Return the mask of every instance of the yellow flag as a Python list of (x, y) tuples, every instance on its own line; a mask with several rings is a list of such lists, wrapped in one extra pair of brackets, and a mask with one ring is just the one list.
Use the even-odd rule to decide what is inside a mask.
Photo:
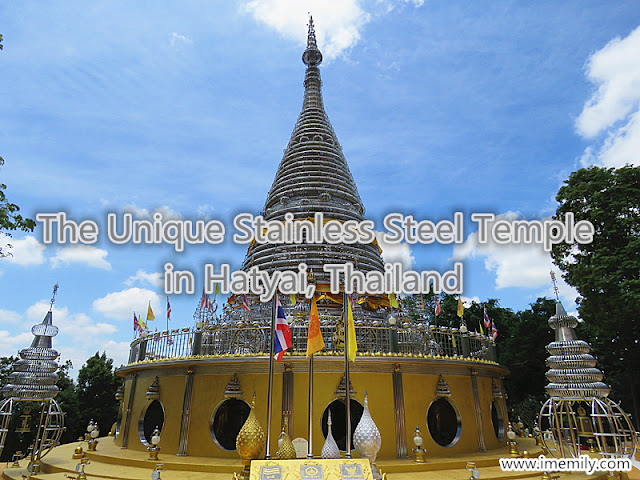
[[(292, 307), (293, 306), (295, 306), (297, 302), (296, 301), (296, 295), (294, 294), (290, 294), (290, 299)], [(314, 303), (315, 301), (315, 296), (314, 298)]]
[(357, 346), (355, 327), (353, 314), (351, 304), (351, 297), (349, 297), (348, 304), (347, 322), (348, 334), (347, 355), (350, 361), (355, 361), (356, 358)]
[(142, 318), (140, 314), (138, 317), (138, 322), (140, 325), (144, 330), (148, 330), (148, 327), (144, 320)]
[(215, 285), (214, 297), (218, 294), (220, 293), (220, 286), (217, 282)]
[(457, 316), (461, 317), (462, 319), (464, 312), (464, 307), (462, 303), (461, 297), (458, 298), (457, 312)]
[(146, 321), (151, 321), (155, 320), (155, 316), (154, 316), (149, 300), (149, 303), (147, 315)]
[(481, 321), (480, 320), (479, 325), (481, 334), (484, 335), (483, 322)]
[(399, 308), (399, 305), (396, 298), (395, 293), (394, 294), (393, 292), (388, 295), (390, 303), (393, 308)]
[(316, 302), (315, 295), (313, 296), (310, 312), (306, 356), (308, 357), (321, 350), (325, 347), (325, 344), (321, 333), (320, 326), (319, 315)]

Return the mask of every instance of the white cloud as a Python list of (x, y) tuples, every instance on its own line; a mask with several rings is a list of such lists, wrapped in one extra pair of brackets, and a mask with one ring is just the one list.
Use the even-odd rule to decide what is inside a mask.
[(163, 275), (160, 273), (150, 273), (143, 270), (139, 269), (134, 276), (129, 277), (124, 283), (129, 286), (137, 282), (141, 284), (148, 283), (155, 287), (159, 287), (163, 286)]
[[(117, 328), (112, 324), (101, 322), (96, 322), (84, 313), (71, 314), (66, 306), (56, 306), (53, 311), (53, 324), (59, 328), (59, 338), (71, 337), (75, 340), (81, 340), (86, 343), (93, 343), (97, 340), (103, 340), (105, 335), (109, 335), (116, 332)], [(39, 323), (45, 316), (49, 309), (50, 303), (46, 301), (42, 300), (26, 309), (26, 316), (35, 323)]]
[(162, 216), (163, 221), (173, 220), (177, 220), (182, 219), (182, 215), (174, 210), (167, 206), (161, 206), (156, 208), (152, 211), (149, 211), (148, 209), (140, 207), (134, 204), (130, 204), (123, 207), (123, 213), (131, 213), (135, 218), (146, 219), (151, 219), (153, 214), (160, 213)]
[(130, 349), (130, 342), (116, 342), (112, 340), (109, 340), (102, 345), (101, 351), (106, 351), (107, 357), (111, 358), (114, 360), (113, 364), (115, 369), (122, 365), (126, 365), (128, 361)]
[(5, 356), (17, 355), (20, 350), (30, 345), (34, 337), (30, 332), (23, 332), (19, 334), (5, 330), (0, 330), (0, 351), (4, 357)]
[[(496, 274), (496, 288), (519, 287), (536, 288), (549, 287), (539, 295), (555, 297), (549, 273), (553, 267), (551, 256), (538, 244), (525, 244), (521, 243), (501, 245), (491, 241), (479, 245), (477, 231), (468, 236), (467, 240), (463, 244), (454, 247), (453, 260), (462, 260), (466, 258), (485, 257), (484, 263), (487, 270)], [(573, 302), (577, 295), (574, 289), (565, 284), (563, 280), (557, 274), (561, 296)], [(508, 212), (497, 216), (495, 220), (504, 220), (513, 221), (519, 218), (519, 214), (514, 212)]]
[(473, 303), (480, 303), (480, 300), (478, 296), (470, 297), (461, 296), (460, 298), (461, 298), (463, 305), (466, 309), (471, 307)]
[(382, 256), (385, 263), (401, 263), (404, 270), (411, 270), (413, 265), (415, 262), (415, 257), (411, 255), (411, 249), (407, 243), (393, 244), (387, 243), (383, 241), (385, 232), (375, 232), (378, 243), (382, 251)]
[(302, 45), (306, 44), (308, 16), (310, 12), (313, 16), (318, 44), (325, 58), (330, 59), (337, 57), (346, 50), (352, 47), (359, 41), (361, 28), (370, 21), (370, 14), (362, 9), (358, 0), (345, 0), (338, 2), (328, 2), (324, 0), (251, 0), (245, 1), (242, 8), (253, 15), (256, 20), (263, 23), (276, 30), (280, 35)]
[(576, 128), (579, 134), (588, 139), (593, 139), (606, 132), (604, 140), (597, 147), (591, 146), (586, 149), (581, 160), (585, 165), (594, 163), (610, 167), (619, 167), (625, 164), (639, 165), (640, 161), (637, 153), (640, 146), (640, 26), (624, 38), (616, 37), (600, 50), (594, 53), (589, 59), (586, 66), (586, 74), (589, 80), (597, 86), (597, 90), (585, 104), (583, 110), (576, 120)]
[(170, 44), (172, 47), (176, 47), (177, 45), (184, 44), (191, 44), (193, 43), (192, 39), (189, 38), (174, 31), (171, 35), (170, 40)]
[(17, 324), (21, 321), (22, 317), (19, 313), (7, 310), (0, 309), (0, 324), (4, 325), (9, 324)]
[[(2, 257), (0, 261), (3, 261), (24, 266), (44, 264), (45, 258), (43, 253), (46, 247), (42, 244), (33, 236), (27, 236), (23, 239), (15, 240), (5, 235), (0, 235), (0, 246), (4, 253), (8, 253), (7, 257)], [(7, 247), (11, 244), (11, 248)]]
[(73, 263), (81, 263), (89, 266), (106, 270), (111, 270), (111, 265), (106, 259), (108, 251), (88, 245), (72, 245), (74, 246), (64, 247), (58, 250), (56, 255), (50, 259), (52, 267), (55, 268)]
[(214, 209), (216, 208), (211, 205), (207, 204), (203, 204), (198, 206), (197, 211), (198, 218), (201, 218), (207, 221), (211, 219), (212, 217), (212, 213), (216, 210)]
[(110, 293), (103, 297), (98, 299), (93, 302), (93, 308), (97, 311), (109, 318), (122, 320), (132, 318), (133, 312), (146, 315), (149, 301), (151, 301), (152, 309), (155, 310), (156, 316), (160, 311), (160, 297), (153, 291), (136, 287), (120, 291)]

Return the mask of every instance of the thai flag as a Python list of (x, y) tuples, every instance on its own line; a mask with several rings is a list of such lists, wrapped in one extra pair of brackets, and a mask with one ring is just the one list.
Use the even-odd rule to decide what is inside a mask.
[(486, 306), (484, 306), (484, 325), (487, 330), (490, 330), (491, 328), (491, 322), (489, 318), (486, 310)]
[(167, 295), (167, 318), (168, 322), (170, 320), (171, 308), (169, 300), (169, 298)]
[(494, 341), (495, 341), (498, 335), (498, 332), (496, 327), (495, 322), (492, 322), (492, 336)]
[(292, 334), (285, 316), (284, 310), (282, 306), (279, 298), (276, 293), (276, 308), (277, 312), (274, 336), (274, 349), (275, 359), (279, 362), (281, 361), (285, 351), (290, 348), (292, 348)]
[(249, 311), (251, 310), (249, 305), (248, 298), (246, 294), (243, 294), (242, 299), (242, 306), (245, 310)]
[(203, 292), (200, 307), (202, 309), (212, 310), (213, 306), (213, 305), (209, 297), (205, 292), (205, 290), (203, 287)]
[(439, 296), (437, 293), (435, 296), (435, 316), (439, 315), (441, 312), (441, 307), (439, 301)]

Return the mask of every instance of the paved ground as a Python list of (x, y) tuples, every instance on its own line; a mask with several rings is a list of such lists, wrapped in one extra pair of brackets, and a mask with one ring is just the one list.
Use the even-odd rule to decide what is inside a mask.
[[(470, 474), (465, 468), (468, 461), (474, 461), (479, 469), (482, 480), (508, 480), (522, 478), (541, 478), (541, 473), (527, 472), (502, 472), (498, 463), (498, 458), (507, 456), (507, 449), (503, 448), (482, 454), (460, 455), (435, 459), (427, 456), (428, 462), (424, 464), (417, 464), (410, 459), (382, 461), (378, 464), (387, 475), (388, 480), (469, 480)], [(101, 438), (97, 452), (87, 452), (90, 462), (85, 469), (88, 479), (140, 480), (150, 478), (156, 462), (148, 461), (146, 453), (120, 449), (113, 442), (112, 437)], [(163, 480), (231, 480), (234, 471), (239, 472), (242, 468), (239, 460), (198, 457), (181, 457), (160, 454), (160, 460), (167, 470), (161, 474)], [(61, 480), (69, 478), (76, 478), (75, 469), (79, 461), (72, 459), (72, 453), (79, 443), (74, 443), (57, 447), (43, 459), (42, 473), (31, 477), (34, 480)], [(6, 467), (1, 477), (8, 480), (22, 480), (27, 477), (26, 466), (28, 461), (22, 460), (20, 468)], [(536, 457), (540, 452), (531, 439), (519, 439), (520, 451), (529, 450)], [(569, 480), (603, 479), (607, 476), (588, 476), (576, 472), (571, 474), (563, 474), (559, 478)], [(640, 479), (640, 469), (634, 469), (629, 475), (629, 479)], [(87, 445), (83, 441), (82, 446), (86, 451)], [(640, 464), (636, 459), (635, 466), (640, 468)]]

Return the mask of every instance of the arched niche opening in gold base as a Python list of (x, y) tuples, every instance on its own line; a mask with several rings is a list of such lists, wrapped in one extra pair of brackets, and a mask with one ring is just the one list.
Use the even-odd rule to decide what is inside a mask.
[(228, 398), (216, 406), (210, 418), (210, 431), (211, 437), (216, 445), (223, 450), (228, 451), (236, 451), (236, 438), (238, 434), (248, 417), (251, 409), (250, 405), (242, 399), (234, 398)]
[(491, 418), (493, 429), (497, 439), (501, 442), (504, 441), (505, 431), (504, 422), (504, 418), (505, 418), (502, 406), (499, 400), (493, 399), (491, 403)]
[[(332, 434), (337, 444), (340, 451), (346, 451), (346, 417), (346, 402), (344, 398), (334, 399), (324, 410), (321, 419), (321, 429), (325, 440), (328, 433), (328, 417), (329, 411), (331, 411), (332, 423)], [(354, 450), (353, 438), (353, 434), (362, 416), (364, 409), (363, 404), (352, 398), (350, 399), (351, 427), (351, 446)]]
[(455, 405), (447, 397), (441, 397), (433, 401), (429, 406), (427, 412), (427, 427), (430, 434), (434, 441), (439, 445), (443, 447), (451, 447), (455, 445), (461, 437), (462, 431), (462, 425), (460, 413)]
[(140, 441), (146, 446), (150, 446), (154, 429), (157, 428), (161, 433), (163, 428), (165, 418), (164, 407), (161, 401), (157, 399), (147, 403), (147, 404), (143, 409), (139, 418), (138, 425), (138, 433)]

